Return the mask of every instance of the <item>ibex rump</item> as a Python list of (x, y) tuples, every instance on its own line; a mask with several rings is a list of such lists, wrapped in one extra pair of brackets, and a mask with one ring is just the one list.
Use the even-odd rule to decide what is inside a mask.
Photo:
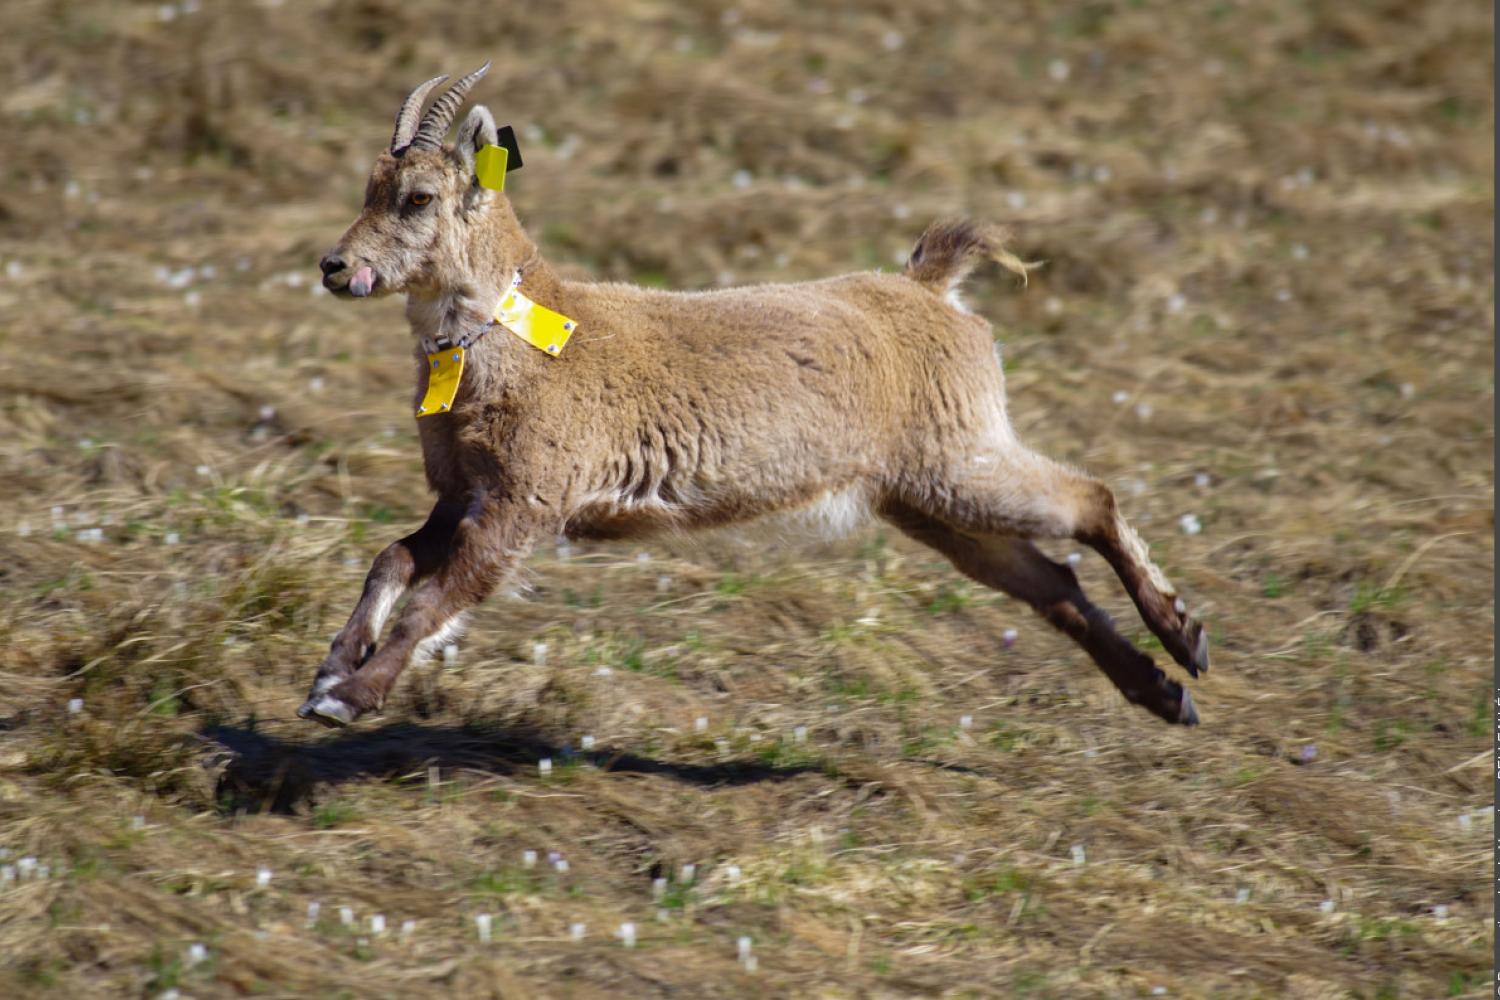
[[(446, 641), (466, 610), (511, 580), (538, 538), (639, 538), (653, 532), (723, 525), (814, 505), (847, 516), (872, 513), (947, 556), (965, 575), (1025, 601), (1084, 648), (1126, 698), (1172, 723), (1198, 721), (1188, 693), (1131, 644), (1084, 595), (1072, 570), (1045, 557), (1029, 539), (1072, 537), (1094, 548), (1113, 566), (1147, 625), (1174, 659), (1195, 676), (1207, 667), (1207, 640), (1101, 483), (1030, 451), (1018, 441), (1006, 416), (1003, 376), (989, 325), (956, 302), (956, 286), (977, 261), (990, 257), (1025, 273), (992, 233), (964, 222), (933, 225), (919, 239), (903, 274), (860, 273), (818, 281), (688, 293), (559, 280), (522, 229), (506, 197), (475, 182), (475, 152), (496, 141), (496, 126), (485, 107), (472, 108), (451, 147), (442, 142), (455, 113), (486, 64), (420, 111), (441, 76), (413, 91), (398, 115), (393, 143), (372, 169), (361, 214), (322, 263), (325, 286), (343, 297), (403, 293), (417, 344), (473, 339), (452, 409), (418, 419), (427, 479), (438, 498), (426, 524), (376, 557), (353, 615), (334, 640), (299, 714), (334, 726), (381, 706), (405, 665)], [(578, 334), (568, 349), (552, 357), (490, 321), (516, 274), (523, 295), (576, 321)], [(415, 588), (382, 643), (379, 633), (400, 596)], [(417, 347), (417, 398), (427, 389), (427, 355)]]

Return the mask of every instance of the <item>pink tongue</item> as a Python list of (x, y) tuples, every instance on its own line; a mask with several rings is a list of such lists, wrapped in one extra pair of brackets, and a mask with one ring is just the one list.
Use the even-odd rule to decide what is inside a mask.
[(372, 290), (375, 278), (371, 268), (366, 266), (358, 269), (351, 279), (348, 286), (352, 295), (359, 297), (368, 296)]

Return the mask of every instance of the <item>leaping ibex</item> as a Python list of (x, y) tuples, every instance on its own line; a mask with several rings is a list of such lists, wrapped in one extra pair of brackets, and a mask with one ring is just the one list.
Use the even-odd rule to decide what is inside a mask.
[[(506, 196), (476, 178), (476, 157), (498, 141), (494, 119), (482, 105), (469, 111), (452, 146), (443, 141), (456, 112), (488, 64), (458, 80), (422, 114), (424, 100), (446, 77), (424, 82), (402, 104), (390, 148), (375, 161), (359, 217), (321, 263), (325, 287), (344, 298), (404, 293), (415, 347), (414, 374), (426, 478), (438, 498), (425, 524), (378, 555), (351, 618), (335, 638), (298, 715), (341, 726), (382, 704), (406, 664), (446, 641), (468, 609), (514, 578), (537, 538), (635, 539), (656, 532), (723, 525), (809, 507), (845, 522), (871, 513), (946, 556), (963, 574), (1023, 600), (1086, 650), (1126, 699), (1175, 724), (1198, 722), (1190, 695), (1114, 629), (1108, 616), (1086, 598), (1072, 570), (1045, 557), (1030, 539), (1072, 537), (1094, 548), (1110, 563), (1165, 650), (1194, 676), (1208, 667), (1206, 638), (1102, 483), (1025, 448), (1008, 422), (1002, 371), (989, 323), (962, 308), (956, 288), (975, 263), (989, 257), (1025, 275), (996, 232), (965, 222), (935, 223), (920, 236), (902, 273), (857, 273), (816, 281), (687, 293), (559, 279), (521, 227)], [(414, 587), (383, 643), (378, 636), (397, 599)], [(543, 344), (531, 322), (546, 317), (556, 337)]]

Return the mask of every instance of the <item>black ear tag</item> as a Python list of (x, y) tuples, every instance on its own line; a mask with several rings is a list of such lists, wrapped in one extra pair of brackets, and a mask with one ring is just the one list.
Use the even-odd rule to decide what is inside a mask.
[(508, 124), (498, 129), (496, 145), (507, 150), (506, 172), (510, 172), (521, 168), (523, 164), (518, 144), (513, 127)]

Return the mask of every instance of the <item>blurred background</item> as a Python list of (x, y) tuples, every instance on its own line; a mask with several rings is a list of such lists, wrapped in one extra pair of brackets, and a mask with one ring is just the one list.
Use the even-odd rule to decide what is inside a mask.
[[(1480, 996), (1488, 990), (1493, 529), (1493, 24), (1490, 4), (1369, 2), (697, 3), (9, 0), (0, 47), (0, 171), (0, 993), (10, 996), (398, 995), (403, 996)], [(337, 304), (318, 287), (316, 261), (357, 213), (367, 172), (412, 86), (495, 60), (473, 97), (517, 129), (526, 163), (506, 190), (541, 249), (566, 275), (686, 289), (896, 268), (929, 219), (957, 213), (1008, 224), (1021, 257), (1046, 262), (1024, 289), (998, 269), (970, 283), (1004, 346), (1013, 421), (1030, 444), (1104, 477), (1212, 634), (1215, 670), (1194, 687), (1204, 726), (1179, 732), (1126, 705), (1083, 656), (1013, 602), (967, 583), (933, 555), (875, 527), (837, 543), (713, 537), (697, 545), (551, 546), (534, 559), (525, 598), (492, 600), (445, 658), (407, 672), (383, 716), (329, 735), (291, 716), (376, 551), (417, 524), (428, 507), (409, 404), (409, 341), (398, 300)], [(1165, 664), (1105, 566), (1086, 552), (1078, 569), (1094, 598)]]

